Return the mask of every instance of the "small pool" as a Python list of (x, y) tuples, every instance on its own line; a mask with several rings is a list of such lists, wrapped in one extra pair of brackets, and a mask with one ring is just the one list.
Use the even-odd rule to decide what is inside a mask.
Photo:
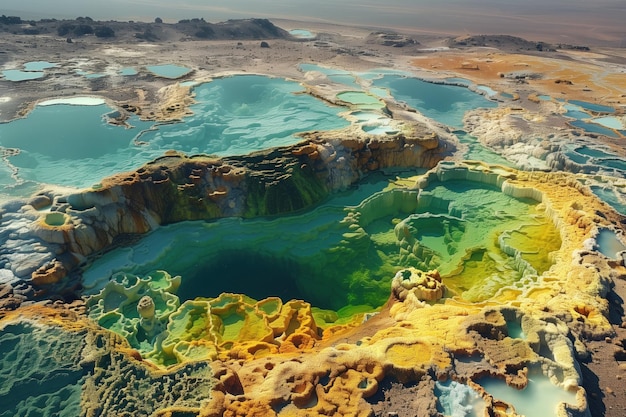
[(76, 74), (83, 76), (88, 79), (96, 79), (101, 78), (106, 76), (106, 74), (102, 73), (93, 73), (81, 70), (75, 70)]
[(289, 31), (290, 35), (291, 35), (296, 38), (301, 39), (312, 39), (316, 37), (317, 36), (313, 33), (307, 30), (301, 29), (294, 29)]
[(146, 69), (155, 75), (160, 77), (172, 79), (176, 79), (184, 76), (190, 73), (192, 69), (186, 67), (170, 64), (165, 64), (163, 65), (159, 65), (147, 66)]
[(565, 117), (569, 117), (578, 120), (588, 119), (591, 118), (591, 115), (583, 110), (581, 107), (570, 104), (565, 104), (563, 108), (567, 111), (564, 115)]
[(536, 371), (529, 375), (529, 380), (527, 385), (524, 389), (520, 390), (507, 385), (505, 381), (490, 377), (481, 378), (477, 382), (490, 394), (496, 399), (504, 401), (514, 406), (517, 414), (524, 415), (528, 417), (541, 416), (545, 417), (557, 415), (557, 405), (563, 402), (574, 405), (577, 404), (575, 393), (567, 391), (551, 383), (547, 377)]
[(571, 100), (568, 102), (583, 108), (583, 109), (599, 113), (608, 113), (610, 114), (615, 113), (615, 109), (611, 107), (587, 102), (578, 100)]
[(130, 76), (137, 75), (138, 73), (138, 72), (135, 68), (131, 67), (125, 67), (120, 70), (120, 75), (126, 76)]
[(615, 156), (614, 154), (610, 154), (598, 149), (590, 148), (586, 146), (581, 146), (583, 147), (576, 148), (575, 151), (580, 154), (588, 156), (594, 158), (614, 158)]
[(604, 255), (610, 258), (616, 258), (618, 253), (622, 251), (626, 250), (626, 246), (618, 239), (616, 234), (614, 231), (607, 229), (601, 229), (598, 234), (596, 238), (597, 250)]
[(355, 118), (357, 123), (376, 122), (382, 121), (387, 119), (379, 113), (371, 111), (370, 112), (366, 111), (355, 111), (350, 113), (351, 116)]
[(594, 123), (599, 124), (610, 129), (612, 129), (621, 130), (626, 129), (626, 127), (623, 122), (619, 119), (615, 117), (608, 116), (606, 117), (595, 118), (591, 120)]
[(463, 128), (463, 118), (466, 112), (478, 108), (492, 108), (497, 107), (496, 103), (490, 100), (483, 95), (460, 86), (440, 84), (425, 81), (417, 78), (394, 74), (392, 75), (384, 74), (379, 78), (374, 78), (372, 83), (375, 87), (387, 89), (396, 100), (405, 102), (409, 106), (417, 110), (424, 115), (441, 123), (456, 128)]
[(611, 159), (604, 159), (600, 161), (601, 165), (619, 170), (626, 171), (626, 161), (625, 161), (621, 159), (613, 158), (609, 158)]
[(569, 151), (565, 152), (565, 154), (570, 160), (577, 164), (583, 165), (588, 163), (589, 161), (589, 157), (587, 156), (582, 155), (574, 151)]
[(615, 138), (620, 138), (620, 135), (613, 130), (598, 124), (585, 121), (581, 120), (576, 120), (570, 123), (574, 127), (585, 130), (586, 132), (604, 135), (608, 137)]
[(32, 71), (10, 70), (3, 70), (2, 74), (6, 80), (15, 82), (31, 80), (40, 79), (44, 77), (44, 72), (40, 71)]
[(626, 204), (619, 198), (614, 189), (608, 187), (592, 186), (590, 187), (594, 194), (600, 198), (612, 207), (618, 212), (623, 215), (626, 215)]
[(539, 95), (538, 98), (539, 100), (544, 101), (550, 101), (552, 100), (551, 96), (547, 95)]
[(24, 67), (25, 71), (42, 71), (46, 69), (57, 67), (57, 63), (52, 63), (45, 61), (32, 61), (24, 64)]
[(340, 100), (347, 103), (352, 104), (362, 109), (379, 109), (385, 106), (383, 102), (382, 102), (376, 97), (367, 93), (359, 91), (350, 91), (348, 92), (343, 92), (338, 94), (337, 97)]

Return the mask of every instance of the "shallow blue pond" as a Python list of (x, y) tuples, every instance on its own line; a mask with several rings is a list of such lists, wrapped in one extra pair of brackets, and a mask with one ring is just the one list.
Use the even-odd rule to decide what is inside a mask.
[(462, 128), (464, 115), (467, 111), (482, 107), (487, 108), (493, 108), (498, 105), (477, 93), (471, 91), (463, 87), (430, 83), (416, 78), (412, 78), (396, 75), (385, 75), (373, 81), (375, 86), (389, 89), (391, 95), (398, 100), (403, 101), (423, 114), (441, 123), (457, 128)]
[(161, 77), (165, 78), (176, 79), (181, 77), (193, 71), (189, 68), (181, 66), (170, 64), (165, 64), (162, 65), (147, 66), (146, 69), (155, 75)]
[(578, 100), (570, 100), (569, 103), (579, 106), (586, 110), (589, 110), (594, 112), (603, 113), (609, 113), (611, 114), (615, 112), (615, 109), (611, 107), (587, 102)]
[(40, 71), (32, 71), (10, 70), (3, 70), (2, 74), (6, 80), (15, 82), (18, 81), (23, 81), (39, 79), (44, 77), (44, 72)]

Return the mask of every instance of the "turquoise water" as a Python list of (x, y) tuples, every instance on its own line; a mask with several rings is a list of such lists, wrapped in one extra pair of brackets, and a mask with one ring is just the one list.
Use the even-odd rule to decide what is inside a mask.
[(594, 158), (612, 158), (616, 156), (614, 154), (610, 154), (598, 149), (590, 148), (586, 146), (581, 146), (583, 147), (576, 148), (575, 151), (580, 154), (588, 156)]
[(611, 107), (587, 102), (578, 100), (570, 100), (569, 103), (579, 106), (586, 110), (601, 113), (614, 113), (615, 109)]
[(15, 82), (19, 81), (23, 81), (39, 79), (44, 77), (44, 72), (38, 71), (32, 71), (10, 70), (3, 70), (2, 74), (6, 80)]
[(547, 95), (540, 95), (538, 96), (539, 100), (546, 101), (550, 101), (552, 100), (551, 96)]
[(481, 85), (477, 86), (476, 88), (479, 90), (484, 92), (489, 96), (494, 96), (498, 94), (498, 92), (487, 86)]
[(338, 99), (364, 110), (372, 110), (381, 109), (385, 105), (378, 98), (367, 93), (359, 91), (340, 92), (337, 96)]
[(368, 89), (369, 93), (383, 99), (388, 99), (392, 98), (388, 90), (384, 88), (381, 88), (373, 87)]
[(75, 72), (79, 75), (83, 76), (88, 79), (94, 79), (101, 78), (106, 76), (106, 74), (100, 73), (93, 73), (81, 70), (75, 70)]
[(587, 146), (583, 146), (575, 149), (566, 151), (565, 154), (571, 160), (579, 164), (588, 164), (611, 170), (613, 169), (617, 170), (626, 171), (626, 162), (615, 154), (609, 153), (599, 149), (591, 148)]
[(311, 39), (315, 37), (316, 35), (311, 32), (307, 30), (301, 29), (295, 29), (289, 31), (290, 35), (300, 39)]
[(563, 107), (566, 111), (565, 116), (568, 117), (573, 118), (577, 120), (582, 120), (591, 118), (592, 116), (581, 107), (577, 105), (571, 104), (563, 104)]
[(24, 67), (25, 71), (42, 71), (46, 69), (57, 67), (57, 63), (52, 63), (45, 61), (32, 61), (24, 64)]
[(134, 116), (129, 119), (130, 128), (107, 124), (105, 116), (114, 110), (97, 99), (83, 98), (72, 104), (96, 104), (92, 105), (70, 105), (67, 100), (49, 101), (35, 107), (28, 117), (0, 125), (0, 146), (19, 150), (19, 154), (8, 157), (8, 164), (1, 164), (0, 185), (4, 190), (0, 194), (31, 193), (37, 184), (44, 183), (78, 187), (88, 187), (99, 182), (102, 178), (116, 173), (134, 169), (172, 149), (193, 154), (202, 153), (224, 155), (247, 154), (254, 151), (296, 143), (300, 140), (295, 134), (307, 130), (328, 130), (347, 126), (349, 122), (337, 114), (346, 108), (330, 106), (306, 94), (298, 83), (259, 76), (239, 76), (215, 80), (195, 88), (197, 104), (191, 106), (194, 114), (180, 123), (155, 125), (151, 122), (143, 122)]
[[(337, 259), (324, 256), (323, 252), (344, 240), (349, 229), (342, 221), (346, 214), (345, 207), (358, 205), (366, 198), (388, 186), (390, 179), (378, 173), (366, 179), (356, 187), (342, 193), (335, 194), (329, 201), (305, 213), (269, 219), (260, 218), (245, 220), (234, 218), (225, 218), (210, 222), (182, 222), (158, 228), (131, 247), (120, 247), (109, 252), (96, 260), (84, 271), (83, 282), (88, 294), (98, 293), (114, 272), (124, 271), (139, 275), (143, 275), (155, 269), (166, 269), (170, 274), (183, 276), (183, 283), (177, 293), (183, 300), (203, 296), (216, 296), (225, 291), (242, 293), (259, 299), (272, 295), (286, 296), (285, 290), (293, 295), (298, 288), (286, 288), (289, 282), (295, 281), (300, 273), (312, 278), (319, 274), (330, 274), (337, 266)], [(310, 293), (301, 294), (299, 298), (314, 302), (316, 306), (327, 306), (328, 300)], [(259, 286), (250, 281), (259, 279), (260, 269), (269, 278)], [(279, 282), (284, 288), (276, 287), (273, 282)], [(318, 289), (323, 293), (328, 290)]]
[(588, 163), (589, 161), (589, 157), (581, 155), (579, 153), (572, 151), (566, 151), (565, 153), (567, 157), (575, 163), (583, 165)]
[(598, 234), (596, 238), (597, 246), (597, 250), (604, 255), (610, 258), (616, 258), (616, 253), (626, 250), (626, 246), (618, 239), (614, 231), (607, 229), (601, 229)]
[(368, 133), (375, 135), (392, 135), (398, 133), (398, 131), (392, 128), (387, 126), (382, 125), (380, 126), (364, 126), (363, 125), (362, 130)]
[(339, 84), (343, 84), (354, 88), (355, 87), (360, 88), (360, 86), (356, 81), (356, 80), (355, 76), (351, 75), (331, 75), (327, 77), (332, 81)]
[(577, 120), (570, 123), (573, 126), (584, 130), (591, 133), (601, 134), (613, 138), (619, 138), (620, 136), (613, 130), (605, 127), (601, 125), (581, 120)]
[(617, 169), (619, 170), (626, 171), (626, 161), (625, 161), (621, 159), (603, 159), (600, 164), (607, 167)]
[(161, 77), (165, 78), (176, 79), (181, 77), (193, 71), (189, 68), (181, 66), (170, 64), (165, 64), (162, 65), (147, 66), (146, 69), (155, 75)]
[(411, 78), (395, 75), (386, 75), (373, 81), (375, 86), (389, 89), (392, 96), (399, 100), (403, 101), (423, 114), (441, 123), (460, 129), (463, 125), (463, 116), (467, 111), (481, 107), (488, 108), (494, 108), (498, 105), (477, 93), (471, 91), (463, 87), (430, 83), (415, 78)]
[[(306, 94), (296, 94), (304, 91), (298, 83), (259, 76), (239, 76), (215, 80), (195, 88), (197, 104), (191, 106), (194, 114), (180, 123), (155, 125), (151, 122), (143, 122), (134, 116), (129, 119), (130, 128), (107, 124), (104, 116), (115, 110), (104, 104), (84, 105), (57, 104), (53, 101), (35, 107), (28, 117), (0, 125), (0, 147), (20, 149), (20, 153), (7, 159), (11, 165), (1, 164), (0, 181), (5, 193), (19, 192), (24, 183), (45, 183), (79, 187), (89, 187), (112, 174), (134, 169), (172, 149), (194, 154), (202, 153), (224, 155), (247, 154), (254, 151), (296, 143), (300, 140), (295, 134), (307, 130), (328, 130), (347, 126), (349, 122), (337, 114), (345, 108), (331, 106)], [(18, 169), (18, 178), (11, 177)]]
[(140, 140), (148, 143), (144, 146), (146, 150), (162, 152), (168, 149), (173, 149), (193, 154), (202, 153), (224, 156), (229, 155), (241, 155), (268, 148), (293, 144), (299, 141), (297, 133), (312, 130), (328, 130), (346, 127), (350, 122), (337, 115), (347, 109), (340, 107), (332, 107), (306, 94), (298, 94), (305, 90), (297, 83), (282, 79), (251, 75), (221, 78), (194, 88), (196, 103), (191, 108), (194, 114), (184, 119), (183, 123), (160, 125), (157, 130), (147, 132), (141, 136)]
[(626, 203), (619, 198), (615, 191), (611, 188), (606, 188), (598, 186), (590, 186), (591, 189), (595, 195), (615, 209), (618, 212), (623, 215), (626, 215)]
[(135, 68), (131, 67), (125, 67), (120, 70), (120, 75), (129, 76), (135, 75), (139, 73), (138, 72)]
[(19, 81), (23, 81), (32, 80), (43, 78), (46, 74), (42, 71), (49, 68), (57, 67), (57, 64), (44, 61), (32, 61), (24, 64), (24, 70), (17, 70), (13, 69), (7, 70), (2, 71), (2, 74), (6, 80), (15, 82)]
[(615, 117), (606, 116), (608, 117), (604, 117), (592, 119), (592, 122), (603, 126), (611, 129), (622, 130), (626, 128), (626, 127), (623, 122), (619, 119)]
[[(146, 161), (130, 151), (129, 147), (141, 128), (147, 128), (151, 124), (130, 120), (139, 127), (129, 129), (104, 123), (103, 115), (110, 112), (111, 108), (103, 104), (86, 106), (63, 104), (36, 106), (27, 118), (19, 119), (0, 125), (0, 147), (20, 149), (20, 154), (9, 158), (10, 163), (19, 170), (19, 178), (24, 181), (82, 187), (89, 186), (97, 182), (103, 177), (118, 172), (127, 170)], [(15, 185), (15, 180), (4, 176), (0, 182), (9, 185)]]
[(463, 157), (469, 160), (479, 160), (494, 164), (498, 164), (515, 168), (515, 165), (510, 162), (500, 155), (488, 148), (484, 146), (473, 136), (462, 130), (459, 130), (454, 132), (458, 137), (460, 142), (466, 144), (468, 147), (468, 152)]
[(559, 403), (563, 402), (575, 405), (577, 403), (575, 393), (566, 391), (550, 382), (548, 378), (536, 371), (531, 371), (528, 384), (525, 388), (521, 390), (508, 386), (505, 381), (499, 379), (488, 377), (479, 379), (477, 383), (484, 387), (486, 391), (494, 397), (494, 399), (502, 400), (514, 406), (516, 413), (528, 417), (541, 417), (556, 416), (556, 410)]
[(526, 339), (526, 336), (523, 331), (520, 323), (515, 321), (507, 321), (506, 325), (507, 327), (507, 332), (509, 337), (515, 339)]
[(349, 114), (355, 118), (357, 123), (365, 123), (363, 122), (372, 123), (380, 123), (388, 119), (380, 113), (372, 111), (358, 111), (354, 111)]

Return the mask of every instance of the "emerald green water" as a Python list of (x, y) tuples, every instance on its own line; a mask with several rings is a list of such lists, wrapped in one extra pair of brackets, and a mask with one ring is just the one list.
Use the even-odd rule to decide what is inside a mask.
[[(178, 294), (182, 300), (198, 297), (216, 297), (222, 292), (239, 292), (256, 299), (277, 295), (284, 300), (302, 299), (317, 307), (338, 311), (348, 307), (374, 309), (388, 299), (391, 280), (399, 268), (413, 266), (424, 270), (439, 269), (451, 296), (458, 296), (469, 301), (484, 301), (505, 286), (526, 285), (551, 265), (550, 253), (560, 247), (560, 238), (550, 221), (534, 212), (536, 202), (516, 199), (502, 194), (498, 189), (472, 182), (447, 181), (418, 192), (399, 188), (386, 190), (389, 181), (379, 179), (356, 188), (302, 214), (272, 219), (223, 219), (213, 222), (187, 222), (159, 228), (131, 247), (117, 249), (96, 260), (84, 273), (84, 284), (89, 293), (97, 292), (114, 272), (123, 271), (142, 276), (153, 270), (164, 269), (183, 278)], [(545, 250), (534, 250), (536, 243)]]

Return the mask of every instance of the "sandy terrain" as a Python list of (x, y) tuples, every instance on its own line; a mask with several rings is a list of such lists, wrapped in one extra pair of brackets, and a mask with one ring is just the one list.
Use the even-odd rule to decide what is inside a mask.
[[(513, 84), (509, 81), (519, 77), (527, 86), (521, 87), (557, 98), (574, 99), (616, 105), (620, 107), (626, 106), (626, 68), (623, 64), (626, 54), (622, 49), (603, 52), (559, 51), (555, 53), (528, 55), (501, 52), (490, 48), (480, 48), (466, 51), (447, 51), (417, 57), (413, 62), (418, 67), (439, 72), (453, 73), (476, 82), (486, 84), (495, 89), (519, 89), (520, 85)], [(622, 64), (615, 64), (606, 60), (620, 60)]]

